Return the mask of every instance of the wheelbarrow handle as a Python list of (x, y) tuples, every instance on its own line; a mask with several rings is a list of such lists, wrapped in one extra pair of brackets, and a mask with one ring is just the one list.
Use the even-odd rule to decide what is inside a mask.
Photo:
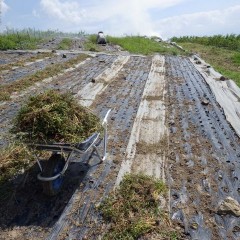
[(107, 149), (107, 136), (108, 138), (107, 133), (107, 120), (109, 115), (111, 111), (111, 109), (109, 109), (106, 114), (102, 123), (102, 125), (104, 128), (104, 149), (102, 161), (104, 161), (106, 159)]
[(103, 120), (102, 125), (105, 126), (103, 125), (107, 124), (107, 120), (109, 115), (111, 111), (111, 109), (109, 109), (106, 114)]

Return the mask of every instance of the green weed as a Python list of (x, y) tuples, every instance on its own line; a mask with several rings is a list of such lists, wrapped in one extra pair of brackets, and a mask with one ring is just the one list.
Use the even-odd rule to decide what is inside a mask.
[(235, 53), (232, 57), (232, 59), (233, 63), (239, 66), (240, 66), (240, 53)]
[(90, 51), (99, 52), (100, 50), (100, 49), (97, 43), (97, 36), (96, 34), (93, 34), (89, 35), (87, 40), (84, 44), (84, 49)]
[(99, 45), (98, 47), (97, 42), (96, 38), (97, 39), (96, 35), (89, 35), (88, 40), (84, 42), (84, 49), (88, 51), (93, 51), (98, 52), (99, 50)]
[(90, 41), (91, 43), (96, 44), (97, 42), (97, 35), (96, 34), (92, 34), (88, 36), (89, 43)]
[(57, 48), (57, 49), (62, 50), (66, 50), (70, 49), (70, 48), (72, 44), (72, 40), (69, 38), (66, 38), (62, 39), (62, 40), (59, 44)]
[(37, 48), (37, 44), (41, 41), (41, 38), (37, 38), (33, 37), (26, 33), (25, 33), (15, 32), (17, 33), (7, 34), (8, 35), (2, 34), (0, 36), (0, 50), (17, 49), (35, 49)]
[(167, 54), (174, 54), (172, 55), (182, 54), (182, 51), (181, 51), (174, 47), (169, 45), (169, 44), (162, 42), (157, 42), (152, 39), (147, 38), (138, 36), (134, 36), (118, 37), (114, 37), (108, 36), (107, 38), (109, 43), (119, 45), (125, 50), (130, 52), (131, 53), (141, 54), (148, 55), (156, 53)]

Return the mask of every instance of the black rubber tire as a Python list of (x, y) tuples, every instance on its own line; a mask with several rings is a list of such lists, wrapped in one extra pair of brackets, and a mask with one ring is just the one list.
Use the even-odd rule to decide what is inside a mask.
[[(51, 177), (61, 172), (65, 164), (65, 160), (63, 156), (60, 154), (53, 154), (46, 163), (43, 170), (42, 176), (47, 177)], [(57, 194), (61, 190), (63, 183), (64, 178), (62, 176), (53, 181), (43, 181), (42, 183), (43, 189), (43, 193), (49, 196), (53, 196)]]

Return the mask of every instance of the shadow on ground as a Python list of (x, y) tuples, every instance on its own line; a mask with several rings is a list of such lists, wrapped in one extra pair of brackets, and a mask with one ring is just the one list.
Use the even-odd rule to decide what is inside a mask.
[(41, 182), (37, 179), (37, 175), (40, 171), (36, 163), (27, 172), (22, 175), (20, 175), (8, 185), (15, 186), (13, 190), (8, 188), (8, 197), (0, 202), (0, 210), (1, 214), (0, 219), (0, 228), (3, 229), (12, 228), (18, 226), (39, 226), (49, 228), (53, 226), (59, 218), (74, 193), (79, 186), (89, 170), (91, 166), (87, 163), (71, 163), (66, 173), (63, 188), (58, 195), (51, 197), (43, 194)]

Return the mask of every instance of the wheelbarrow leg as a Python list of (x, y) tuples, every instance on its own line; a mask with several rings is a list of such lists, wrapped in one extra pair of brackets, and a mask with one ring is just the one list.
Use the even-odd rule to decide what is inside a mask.
[(98, 150), (96, 146), (94, 144), (93, 149), (93, 155), (95, 151), (97, 153), (95, 155), (99, 158), (100, 162), (98, 163), (102, 163), (104, 160), (100, 155)]
[[(49, 159), (46, 163), (44, 168), (42, 174), (44, 177), (51, 177), (55, 175), (60, 173), (63, 169), (65, 164), (65, 160), (62, 154), (58, 154), (54, 153)], [(43, 190), (44, 194), (51, 196), (53, 196), (57, 194), (61, 189), (63, 184), (64, 177), (62, 175), (60, 176), (54, 180), (50, 181), (44, 181), (42, 182)]]

